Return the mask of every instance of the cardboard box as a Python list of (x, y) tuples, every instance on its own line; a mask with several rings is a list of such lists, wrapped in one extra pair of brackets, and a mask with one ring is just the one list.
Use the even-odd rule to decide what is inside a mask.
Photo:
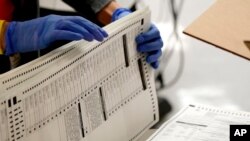
[(184, 30), (184, 33), (198, 39), (208, 43), (242, 57), (246, 59), (250, 60), (250, 0), (219, 0), (213, 5), (196, 20), (189, 26)]

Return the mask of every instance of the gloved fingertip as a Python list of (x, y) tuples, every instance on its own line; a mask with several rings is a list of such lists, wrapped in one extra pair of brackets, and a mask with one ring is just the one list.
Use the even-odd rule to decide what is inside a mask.
[(138, 46), (137, 49), (138, 52), (143, 52), (143, 46)]
[(79, 40), (83, 39), (83, 36), (78, 36), (73, 39), (75, 40)]
[(96, 41), (102, 42), (103, 40), (104, 39), (99, 39)]
[(159, 61), (157, 61), (152, 63), (151, 62), (151, 66), (155, 69), (157, 69), (159, 66)]
[(111, 20), (112, 18), (112, 22), (121, 18), (131, 13), (132, 11), (126, 8), (118, 8), (113, 12), (112, 16)]
[(103, 29), (101, 29), (101, 31), (103, 35), (105, 38), (108, 37), (108, 33)]
[(83, 39), (85, 39), (87, 41), (93, 41), (94, 39), (95, 38), (91, 35), (87, 35), (89, 36), (84, 36)]
[(99, 42), (103, 41), (105, 37), (104, 36), (101, 30), (99, 29), (101, 28), (98, 29), (94, 32), (92, 34), (95, 40), (99, 41)]
[(140, 35), (136, 37), (136, 43), (139, 44), (143, 42), (144, 42), (144, 38)]
[(151, 24), (150, 26), (150, 30), (154, 29), (158, 30), (158, 29), (155, 24)]
[(146, 59), (147, 64), (148, 63), (152, 63), (152, 60), (150, 56), (147, 56)]
[(108, 33), (104, 32), (103, 35), (105, 38), (109, 36)]
[(156, 58), (153, 56), (147, 56), (146, 60), (147, 64), (148, 62), (149, 64), (154, 62), (157, 61), (158, 58)]
[(102, 36), (98, 36), (94, 37), (95, 40), (101, 42), (103, 41), (105, 37), (101, 35)]

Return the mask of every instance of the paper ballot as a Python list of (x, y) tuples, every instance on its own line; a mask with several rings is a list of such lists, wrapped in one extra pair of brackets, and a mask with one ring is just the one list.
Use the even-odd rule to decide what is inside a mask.
[(230, 135), (230, 125), (250, 125), (250, 113), (244, 112), (237, 112), (222, 110), (217, 108), (213, 108), (205, 106), (193, 105), (189, 105), (191, 106), (186, 107), (170, 120), (163, 124), (161, 128), (146, 141), (229, 141)]
[(158, 110), (157, 101), (154, 83), (153, 71), (149, 65), (145, 62), (145, 55), (137, 52), (136, 48), (135, 37), (148, 29), (150, 25), (150, 12), (147, 8), (133, 13), (105, 27), (109, 37), (102, 42), (87, 42), (83, 40), (72, 42), (55, 50), (44, 56), (25, 65), (0, 76), (0, 141), (133, 141), (140, 137), (144, 132), (158, 121)]

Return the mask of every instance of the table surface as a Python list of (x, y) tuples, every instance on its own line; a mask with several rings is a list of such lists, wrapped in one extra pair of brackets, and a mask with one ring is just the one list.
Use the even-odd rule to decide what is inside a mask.
[(158, 129), (151, 129), (147, 131), (138, 141), (145, 141)]

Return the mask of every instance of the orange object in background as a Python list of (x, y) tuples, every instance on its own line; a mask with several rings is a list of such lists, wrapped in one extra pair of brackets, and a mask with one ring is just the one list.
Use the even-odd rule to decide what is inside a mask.
[(11, 1), (12, 0), (0, 0), (0, 20), (2, 20), (11, 21), (12, 19), (12, 15), (14, 10), (14, 6)]

